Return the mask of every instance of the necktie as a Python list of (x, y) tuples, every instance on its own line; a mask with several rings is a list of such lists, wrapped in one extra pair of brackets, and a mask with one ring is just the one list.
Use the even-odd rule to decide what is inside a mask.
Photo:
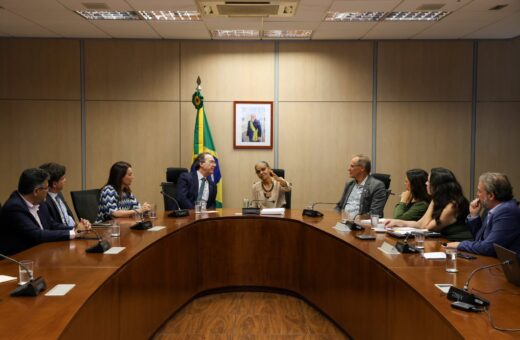
[(197, 201), (200, 201), (202, 198), (203, 193), (205, 188), (205, 186), (207, 179), (203, 177), (201, 180), (201, 184), (199, 190), (197, 198)]
[(59, 196), (56, 196), (55, 199), (56, 203), (60, 216), (61, 220), (64, 225), (67, 225), (67, 221), (65, 217), (65, 214), (62, 208), (63, 207), (62, 204), (61, 200)]

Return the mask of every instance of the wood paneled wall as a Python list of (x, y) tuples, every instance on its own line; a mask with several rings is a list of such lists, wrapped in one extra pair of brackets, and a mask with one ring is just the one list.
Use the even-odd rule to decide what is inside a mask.
[[(15, 187), (21, 170), (52, 160), (67, 165), (68, 191), (81, 188), (81, 84), (80, 45), (84, 44), (86, 163), (85, 177), (88, 188), (99, 187), (105, 183), (110, 165), (121, 159), (133, 164), (136, 175), (133, 189), (138, 199), (163, 205), (158, 190), (167, 166), (190, 166), (195, 112), (191, 102), (197, 76), (201, 77), (208, 118), (221, 163), (224, 182), (224, 204), (229, 207), (239, 207), (256, 177), (252, 169), (256, 161), (265, 160), (286, 169), (286, 177), (294, 184), (293, 207), (301, 208), (310, 201), (337, 201), (347, 178), (347, 166), (352, 154), (371, 154), (374, 139), (378, 172), (392, 174), (392, 191), (399, 193), (404, 189), (403, 178), (406, 170), (413, 167), (445, 166), (453, 170), (468, 194), (470, 188), (471, 162), (473, 41), (387, 41), (375, 43), (354, 41), (320, 42), (249, 42), (104, 40), (0, 39), (0, 148), (3, 158), (0, 166), (0, 203)], [(520, 165), (515, 148), (520, 142), (517, 131), (520, 126), (520, 39), (500, 41), (483, 41), (478, 43), (475, 167), (475, 177), (484, 171), (496, 170), (508, 173), (515, 187), (520, 189)], [(278, 154), (273, 150), (233, 150), (233, 100), (277, 100), (279, 110), (276, 114)], [(373, 122), (374, 71), (377, 76), (377, 116)], [(390, 215), (398, 194), (387, 203), (386, 215)], [(377, 50), (377, 65), (372, 64)]]

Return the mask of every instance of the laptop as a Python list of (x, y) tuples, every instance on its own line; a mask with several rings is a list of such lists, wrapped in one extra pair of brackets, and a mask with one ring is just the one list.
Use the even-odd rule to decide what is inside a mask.
[(512, 263), (508, 264), (501, 264), (506, 277), (509, 282), (518, 286), (520, 286), (520, 268), (519, 259), (516, 252), (507, 249), (495, 243), (494, 246), (498, 259), (502, 262), (509, 260)]

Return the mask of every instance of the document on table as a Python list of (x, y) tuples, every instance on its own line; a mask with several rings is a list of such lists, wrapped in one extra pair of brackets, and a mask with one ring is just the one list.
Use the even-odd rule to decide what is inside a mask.
[(263, 215), (284, 215), (285, 213), (285, 208), (265, 208), (261, 210), (260, 214)]
[(346, 232), (350, 232), (350, 229), (344, 224), (340, 222), (337, 222), (335, 226), (333, 226), (333, 228), (339, 231)]
[(421, 229), (409, 227), (400, 227), (396, 228), (393, 228), (390, 230), (396, 234), (403, 235), (405, 235), (411, 233), (426, 233), (429, 231), (426, 229)]
[(127, 247), (111, 247), (111, 248), (104, 252), (104, 254), (117, 254), (124, 250)]
[(446, 259), (446, 254), (443, 252), (426, 252), (421, 255), (426, 259), (433, 260), (441, 260)]
[(18, 277), (14, 277), (5, 275), (0, 275), (0, 283), (7, 282), (7, 281), (16, 280), (17, 278)]
[(75, 287), (75, 284), (58, 284), (55, 286), (44, 295), (47, 296), (63, 296), (67, 294), (71, 289)]
[(162, 230), (166, 228), (165, 226), (155, 226), (153, 227), (148, 229), (148, 231), (152, 231), (153, 232)]

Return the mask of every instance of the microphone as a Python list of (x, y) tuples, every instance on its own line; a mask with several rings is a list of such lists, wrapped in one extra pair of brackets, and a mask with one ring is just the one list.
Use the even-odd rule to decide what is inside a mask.
[(310, 209), (304, 209), (302, 213), (302, 216), (315, 217), (322, 217), (323, 215), (324, 214), (316, 210), (314, 210), (314, 206), (320, 204), (338, 204), (335, 202), (313, 202)]
[(502, 262), (501, 263), (492, 265), (488, 265), (477, 268), (471, 272), (463, 287), (464, 291), (468, 291), (470, 281), (474, 274), (475, 274), (479, 271), (485, 269), (499, 266), (507, 264), (509, 265), (513, 263), (512, 262), (511, 260), (506, 260)]
[(94, 233), (97, 237), (98, 242), (97, 244), (86, 249), (87, 254), (88, 253), (103, 253), (107, 250), (111, 248), (111, 244), (106, 240), (102, 239), (100, 235), (94, 229), (91, 229), (83, 231), (87, 233), (91, 232)]
[(487, 300), (469, 292), (469, 284), (473, 276), (479, 271), (485, 269), (513, 263), (511, 260), (506, 260), (497, 264), (481, 266), (472, 271), (469, 276), (464, 285), (463, 289), (457, 288), (452, 286), (448, 292), (447, 298), (452, 301), (459, 301), (467, 303), (473, 305), (483, 307), (489, 306), (490, 302)]
[(39, 278), (34, 279), (33, 274), (27, 267), (20, 262), (14, 259), (0, 253), (0, 257), (1, 257), (7, 260), (15, 263), (22, 267), (29, 277), (30, 278), (28, 282), (18, 287), (10, 293), (10, 296), (16, 297), (19, 296), (37, 296), (39, 293), (47, 288), (46, 283), (42, 277), (37, 277)]
[(405, 239), (402, 241), (398, 241), (395, 246), (395, 247), (399, 252), (404, 253), (416, 253), (420, 251), (416, 248), (408, 244), (407, 241), (411, 233), (406, 233)]
[(188, 209), (182, 209), (181, 210), (180, 205), (176, 199), (172, 196), (168, 194), (161, 190), (160, 193), (164, 196), (170, 199), (176, 203), (178, 208), (177, 210), (173, 210), (172, 212), (168, 214), (168, 217), (182, 217), (189, 216), (189, 212)]
[(258, 199), (254, 200), (252, 200), (248, 202), (248, 207), (242, 208), (242, 214), (245, 215), (259, 215), (261, 211), (261, 208), (255, 208), (251, 207), (251, 203), (254, 202), (262, 202), (275, 203), (277, 202), (273, 200), (269, 200), (263, 199), (264, 200)]

